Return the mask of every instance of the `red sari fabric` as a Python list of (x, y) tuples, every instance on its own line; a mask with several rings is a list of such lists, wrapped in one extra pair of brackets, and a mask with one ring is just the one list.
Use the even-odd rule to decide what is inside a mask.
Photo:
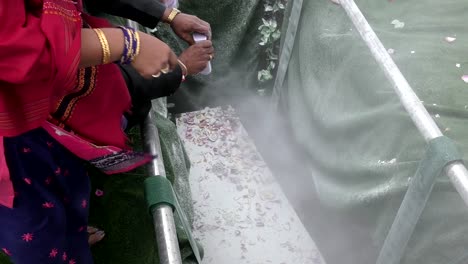
[(20, 1), (0, 0), (0, 70), (0, 136), (15, 136), (38, 127), (45, 121), (57, 99), (72, 89), (75, 84), (76, 74), (80, 60), (81, 30), (81, 22), (80, 13), (71, 1), (53, 1), (49, 0), (41, 1)]
[[(77, 3), (69, 0), (0, 0), (0, 91), (0, 136), (12, 137), (41, 126), (60, 106), (67, 108), (63, 113), (54, 118), (60, 125), (67, 126), (78, 134), (94, 143), (124, 147), (126, 142), (125, 137), (120, 128), (121, 115), (130, 108), (131, 100), (124, 81), (117, 66), (112, 64), (93, 67), (91, 75), (87, 76), (77, 74), (80, 57), (82, 14), (78, 10)], [(83, 15), (85, 22), (92, 27), (111, 27), (105, 20)]]
[[(68, 0), (0, 0), (0, 66), (0, 142), (5, 137), (17, 136), (35, 128), (42, 127), (49, 131), (62, 131), (52, 135), (78, 157), (84, 159), (93, 158), (109, 174), (129, 170), (149, 160), (149, 156), (131, 155), (126, 146), (126, 137), (121, 127), (122, 115), (131, 107), (131, 99), (124, 80), (117, 66), (113, 64), (103, 65), (79, 70), (81, 39), (81, 30), (84, 24), (91, 27), (110, 27), (107, 21), (81, 14), (81, 3)], [(2, 144), (0, 144), (0, 204), (12, 207), (13, 193), (4, 159)], [(73, 135), (72, 137), (63, 137), (63, 133)], [(115, 164), (116, 160), (121, 160), (120, 164)]]
[[(78, 70), (76, 84), (71, 92), (60, 98), (52, 112), (52, 122), (64, 128), (68, 128), (81, 137), (94, 144), (103, 145), (115, 146), (123, 149), (126, 148), (126, 137), (121, 127), (122, 115), (131, 108), (131, 100), (127, 86), (118, 66), (114, 64), (107, 64)], [(83, 22), (90, 27), (97, 28), (112, 27), (112, 25), (106, 20), (82, 14)]]

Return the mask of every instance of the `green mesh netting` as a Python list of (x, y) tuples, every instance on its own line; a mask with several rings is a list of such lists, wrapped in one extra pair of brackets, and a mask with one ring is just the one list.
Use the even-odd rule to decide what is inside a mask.
[[(304, 1), (303, 11), (284, 89), (289, 94), (282, 99), (287, 105), (291, 125), (297, 140), (306, 150), (308, 162), (306, 166), (316, 185), (311, 187), (321, 202), (303, 209), (315, 211), (314, 221), (308, 225), (313, 237), (328, 264), (349, 263), (357, 264), (374, 263), (399, 206), (408, 184), (424, 154), (425, 142), (402, 107), (392, 88), (342, 8), (327, 1)], [(467, 72), (468, 28), (465, 17), (468, 10), (468, 4), (462, 0), (379, 1), (369, 0), (355, 1), (386, 47), (392, 51), (392, 56), (441, 129), (456, 142), (465, 154), (468, 150), (468, 138), (466, 134), (468, 111), (468, 86), (460, 77)], [(408, 246), (402, 264), (415, 264), (466, 263), (468, 240), (468, 209), (445, 176), (440, 176)], [(445, 37), (457, 37), (456, 41), (448, 44)]]

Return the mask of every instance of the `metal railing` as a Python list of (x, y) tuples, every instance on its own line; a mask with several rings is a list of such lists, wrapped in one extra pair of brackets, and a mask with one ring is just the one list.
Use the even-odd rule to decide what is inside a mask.
[[(416, 126), (427, 142), (435, 138), (443, 136), (441, 131), (407, 81), (389, 54), (376, 34), (373, 30), (360, 10), (353, 0), (338, 0), (355, 26), (362, 38), (369, 48), (375, 59), (383, 70), (386, 76), (391, 83), (400, 100)], [(445, 175), (447, 175), (465, 203), (468, 207), (468, 171), (464, 165), (460, 162), (456, 162), (448, 165), (444, 168)]]
[[(153, 223), (155, 228), (155, 232), (158, 250), (158, 254), (161, 264), (182, 264), (182, 260), (177, 236), (173, 210), (171, 206), (167, 204), (161, 204), (153, 210)], [(166, 175), (162, 157), (158, 130), (156, 126), (156, 122), (154, 114), (151, 110), (141, 128), (143, 138), (146, 152), (157, 157), (148, 166), (148, 170), (149, 176), (157, 177), (161, 176), (165, 177)]]
[[(169, 204), (161, 204), (152, 210), (153, 222), (154, 226), (160, 264), (182, 264), (182, 259), (177, 235), (173, 209)], [(147, 167), (148, 171), (150, 177), (166, 177), (165, 169), (162, 157), (159, 135), (154, 114), (151, 110), (141, 126), (142, 140), (143, 138), (145, 152), (156, 157)], [(137, 29), (138, 25), (135, 21), (128, 20), (128, 26)]]

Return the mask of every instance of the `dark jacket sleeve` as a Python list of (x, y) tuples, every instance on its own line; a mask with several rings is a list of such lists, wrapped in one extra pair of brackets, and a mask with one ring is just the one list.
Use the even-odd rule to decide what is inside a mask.
[(98, 13), (100, 12), (133, 20), (146, 27), (151, 28), (155, 28), (160, 20), (162, 19), (166, 7), (157, 0), (84, 0), (85, 5), (87, 10), (92, 13)]
[(162, 74), (157, 78), (146, 79), (139, 74), (131, 65), (119, 65), (121, 71), (127, 85), (132, 101), (131, 113), (127, 114), (126, 117), (128, 121), (127, 129), (139, 124), (145, 119), (151, 108), (151, 100), (172, 95), (178, 90), (182, 80), (182, 69), (178, 66), (171, 72), (167, 74)]

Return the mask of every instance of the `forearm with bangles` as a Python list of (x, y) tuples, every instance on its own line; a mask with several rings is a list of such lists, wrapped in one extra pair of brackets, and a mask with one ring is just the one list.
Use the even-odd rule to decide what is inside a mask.
[[(87, 29), (82, 29), (81, 52), (80, 68), (83, 68), (92, 66), (101, 65), (103, 61), (103, 48), (97, 33), (93, 29), (89, 29), (85, 28)], [(120, 60), (123, 54), (124, 46), (124, 35), (122, 30), (118, 28), (101, 28), (102, 33), (105, 35), (109, 48), (110, 52), (110, 56), (109, 60), (112, 62)]]
[[(146, 78), (152, 77), (156, 78), (162, 73), (168, 73), (177, 63), (177, 59), (174, 54), (167, 45), (159, 41), (154, 38), (139, 32), (131, 28), (121, 26), (118, 28), (106, 28), (82, 29), (82, 44), (80, 64), (81, 68), (112, 63), (117, 63), (123, 65), (131, 64)], [(137, 59), (142, 48), (154, 52), (149, 58), (145, 54), (141, 59)], [(188, 73), (187, 67), (180, 60), (179, 63), (183, 69), (183, 79)], [(158, 54), (159, 50), (161, 53), (161, 58), (151, 58)], [(164, 56), (168, 56), (165, 62)]]

